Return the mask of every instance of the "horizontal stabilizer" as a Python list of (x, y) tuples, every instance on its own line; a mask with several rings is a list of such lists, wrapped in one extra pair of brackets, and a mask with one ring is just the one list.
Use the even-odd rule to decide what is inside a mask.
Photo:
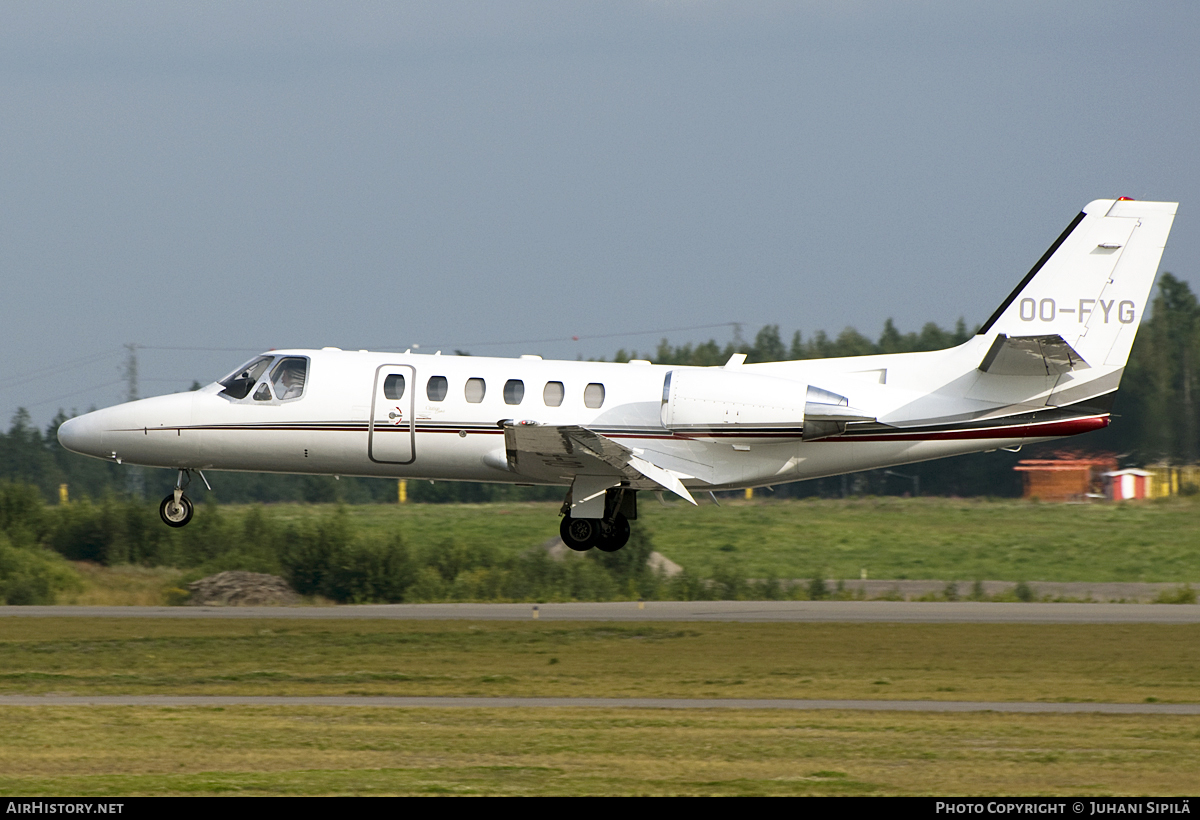
[(555, 480), (568, 480), (578, 474), (593, 474), (598, 471), (611, 472), (635, 483), (647, 481), (671, 491), (693, 504), (697, 504), (676, 473), (652, 463), (618, 442), (580, 426), (570, 425), (560, 426), (525, 423), (504, 425), (507, 458), (510, 470), (531, 477)]
[(1088, 365), (1079, 353), (1058, 334), (1035, 336), (1008, 336), (999, 333), (977, 369), (987, 373), (1001, 375), (1036, 376), (1043, 377), (1060, 375), (1074, 370), (1089, 369)]

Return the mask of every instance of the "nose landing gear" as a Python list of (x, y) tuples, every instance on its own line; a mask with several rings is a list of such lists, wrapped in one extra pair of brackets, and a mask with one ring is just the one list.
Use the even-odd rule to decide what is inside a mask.
[(180, 491), (176, 491), (164, 498), (160, 505), (160, 516), (166, 525), (177, 528), (185, 526), (193, 518), (194, 508), (191, 500)]
[[(175, 487), (171, 494), (164, 498), (160, 505), (160, 516), (164, 523), (171, 527), (176, 528), (186, 526), (191, 520), (194, 514), (194, 506), (192, 502), (184, 493), (184, 488), (190, 484), (190, 469), (180, 469)], [(211, 487), (201, 471), (196, 470), (207, 488), (211, 491)]]

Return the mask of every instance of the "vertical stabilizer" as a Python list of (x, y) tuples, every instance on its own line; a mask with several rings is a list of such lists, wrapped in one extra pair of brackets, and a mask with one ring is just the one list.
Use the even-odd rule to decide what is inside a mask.
[(1139, 323), (1146, 308), (1159, 263), (1176, 211), (1177, 203), (1122, 200), (1097, 200), (1089, 203), (979, 332), (983, 335), (1004, 334), (1009, 337), (1060, 336), (1093, 369), (1124, 368)]

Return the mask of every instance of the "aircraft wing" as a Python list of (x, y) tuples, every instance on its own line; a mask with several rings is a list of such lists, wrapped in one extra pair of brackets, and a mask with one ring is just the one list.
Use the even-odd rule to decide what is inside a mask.
[(525, 423), (509, 423), (504, 426), (506, 453), (509, 469), (516, 473), (535, 478), (569, 480), (580, 474), (614, 474), (637, 484), (649, 481), (652, 485), (670, 490), (691, 503), (696, 503), (680, 479), (683, 475), (654, 464), (613, 439), (576, 425), (544, 425)]

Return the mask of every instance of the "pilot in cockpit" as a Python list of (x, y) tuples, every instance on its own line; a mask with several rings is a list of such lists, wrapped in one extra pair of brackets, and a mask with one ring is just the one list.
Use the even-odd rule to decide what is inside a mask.
[(277, 400), (285, 400), (299, 397), (303, 394), (306, 372), (306, 360), (299, 358), (285, 358), (276, 368), (272, 376), (272, 380)]

